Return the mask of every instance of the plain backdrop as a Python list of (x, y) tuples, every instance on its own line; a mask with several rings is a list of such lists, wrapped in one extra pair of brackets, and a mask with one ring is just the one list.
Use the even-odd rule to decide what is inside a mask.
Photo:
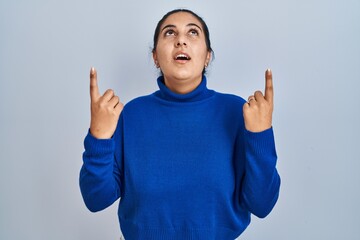
[(208, 87), (218, 91), (236, 94), (246, 98), (256, 90), (264, 90), (264, 71), (269, 67), (273, 69), (275, 97), (274, 127), (278, 154), (278, 169), (282, 178), (280, 198), (272, 213), (265, 219), (252, 218), (251, 224), (239, 240), (264, 240), (359, 239), (360, 233), (360, 140), (360, 101), (358, 95), (360, 84), (360, 0), (346, 0), (200, 1), (167, 1), (163, 0), (141, 1), (80, 1), (0, 0), (0, 239), (37, 239), (68, 240), (119, 239), (120, 233), (117, 215), (118, 202), (102, 212), (90, 213), (86, 208), (81, 197), (78, 182), (79, 171), (82, 163), (83, 141), (89, 126), (89, 68), (93, 66), (97, 67), (100, 91), (113, 88), (125, 103), (138, 96), (157, 91), (156, 78), (158, 74), (151, 57), (153, 32), (157, 23), (165, 13), (175, 8), (189, 8), (202, 16), (209, 26), (215, 59), (210, 65), (208, 75)]

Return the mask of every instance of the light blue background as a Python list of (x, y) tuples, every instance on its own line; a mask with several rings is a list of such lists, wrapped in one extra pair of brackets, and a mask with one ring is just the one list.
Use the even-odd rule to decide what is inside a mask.
[(269, 67), (273, 68), (275, 95), (274, 125), (278, 155), (278, 168), (282, 178), (281, 196), (272, 213), (264, 220), (254, 217), (251, 225), (239, 239), (247, 240), (270, 239), (278, 240), (341, 239), (354, 240), (360, 237), (360, 140), (360, 101), (358, 95), (360, 87), (360, 0), (346, 0), (202, 1), (167, 1), (163, 0), (141, 1), (40, 1), (0, 0), (0, 239), (119, 239), (120, 234), (116, 212), (117, 204), (99, 213), (90, 213), (83, 204), (78, 185), (78, 174), (82, 162), (83, 140), (89, 125), (89, 70), (92, 65), (97, 68), (101, 92), (113, 87), (124, 103), (135, 97), (155, 91), (157, 71), (152, 62), (151, 51), (153, 32), (157, 22), (167, 11), (180, 7), (192, 9), (205, 19), (210, 29), (212, 43), (216, 56), (209, 69), (208, 82), (209, 88), (236, 94), (246, 98), (256, 90), (264, 88), (264, 70)]

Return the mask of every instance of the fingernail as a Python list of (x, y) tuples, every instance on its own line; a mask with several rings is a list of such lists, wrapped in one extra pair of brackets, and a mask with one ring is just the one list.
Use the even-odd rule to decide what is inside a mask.
[(90, 69), (91, 74), (94, 74), (95, 69), (93, 68), (95, 67), (91, 67), (91, 71)]

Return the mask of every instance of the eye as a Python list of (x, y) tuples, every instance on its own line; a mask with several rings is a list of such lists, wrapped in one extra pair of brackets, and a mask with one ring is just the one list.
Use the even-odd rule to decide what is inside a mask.
[(190, 29), (189, 32), (189, 34), (193, 36), (197, 36), (199, 33), (197, 29)]
[(175, 31), (171, 29), (170, 29), (166, 31), (165, 31), (164, 35), (166, 36), (170, 36), (175, 35)]

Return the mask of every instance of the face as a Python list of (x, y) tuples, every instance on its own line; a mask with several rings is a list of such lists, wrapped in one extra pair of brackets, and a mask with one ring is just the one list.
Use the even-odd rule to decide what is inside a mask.
[(169, 16), (163, 23), (160, 29), (158, 41), (156, 49), (153, 53), (153, 57), (156, 65), (160, 68), (164, 76), (166, 86), (174, 86), (188, 84), (197, 86), (201, 82), (202, 76), (202, 72), (205, 66), (207, 66), (211, 58), (211, 54), (208, 50), (206, 45), (205, 38), (201, 23), (192, 14), (184, 12), (178, 12)]

